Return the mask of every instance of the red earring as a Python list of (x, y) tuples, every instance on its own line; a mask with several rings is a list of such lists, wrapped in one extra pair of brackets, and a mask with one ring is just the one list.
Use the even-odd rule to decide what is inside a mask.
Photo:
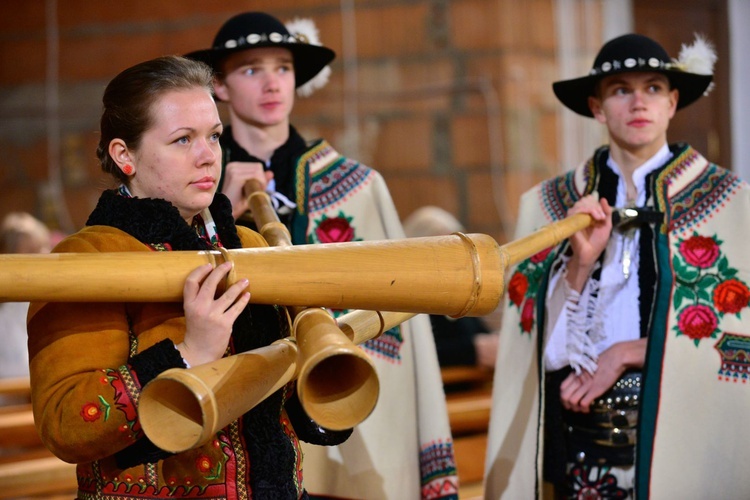
[(127, 164), (122, 167), (122, 172), (126, 175), (132, 175), (134, 171), (134, 167), (128, 164)]

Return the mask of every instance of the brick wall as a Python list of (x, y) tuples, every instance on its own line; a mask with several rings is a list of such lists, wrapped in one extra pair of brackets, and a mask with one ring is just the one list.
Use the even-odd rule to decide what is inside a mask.
[[(471, 232), (487, 233), (504, 243), (512, 226), (521, 192), (555, 171), (557, 163), (557, 108), (549, 84), (556, 78), (554, 0), (353, 0), (354, 24), (344, 24), (339, 0), (206, 1), (186, 0), (57, 1), (58, 48), (48, 43), (45, 0), (15, 0), (0, 3), (0, 183), (0, 216), (15, 209), (32, 212), (53, 227), (68, 231), (80, 228), (109, 179), (100, 173), (95, 154), (102, 88), (117, 72), (139, 61), (170, 53), (183, 53), (208, 46), (220, 24), (233, 14), (246, 10), (266, 10), (281, 18), (312, 17), (320, 28), (323, 41), (338, 53), (329, 85), (311, 97), (297, 100), (293, 121), (308, 139), (323, 135), (341, 151), (378, 169), (388, 182), (400, 216), (405, 217), (421, 205), (435, 204), (455, 213)], [(46, 105), (49, 51), (59, 53), (58, 111), (52, 114)], [(356, 39), (356, 61), (348, 59), (343, 47), (346, 36)]]

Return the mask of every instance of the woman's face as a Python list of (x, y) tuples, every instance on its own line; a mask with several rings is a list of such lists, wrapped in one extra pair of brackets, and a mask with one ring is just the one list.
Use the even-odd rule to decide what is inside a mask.
[(166, 200), (176, 206), (183, 218), (190, 224), (195, 215), (209, 206), (213, 199), (221, 173), (221, 150), (219, 142), (222, 126), (214, 100), (206, 89), (197, 87), (193, 89), (169, 91), (163, 94), (151, 107), (153, 125), (144, 132), (137, 150), (127, 150), (136, 172), (130, 177), (129, 188), (133, 196), (144, 198), (158, 198)]

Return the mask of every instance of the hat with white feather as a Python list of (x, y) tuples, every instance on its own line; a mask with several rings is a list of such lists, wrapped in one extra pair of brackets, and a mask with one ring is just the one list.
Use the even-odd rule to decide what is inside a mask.
[(654, 40), (640, 34), (627, 34), (610, 40), (600, 50), (588, 75), (580, 78), (555, 82), (553, 88), (555, 95), (566, 107), (583, 116), (594, 117), (588, 105), (588, 98), (595, 95), (595, 85), (603, 78), (610, 75), (629, 72), (655, 72), (664, 74), (669, 79), (671, 87), (679, 90), (677, 109), (687, 106), (711, 90), (713, 74), (713, 67), (717, 58), (713, 46), (700, 35), (696, 35), (695, 41), (690, 46), (682, 45), (678, 59), (670, 58), (664, 48)]
[(328, 65), (335, 57), (335, 51), (321, 45), (317, 28), (311, 19), (295, 19), (286, 25), (271, 15), (261, 12), (247, 12), (235, 16), (226, 21), (216, 34), (211, 48), (187, 53), (186, 57), (202, 61), (210, 65), (216, 73), (221, 73), (221, 62), (229, 54), (249, 49), (265, 47), (279, 47), (287, 49), (292, 53), (297, 91), (302, 95), (307, 95), (326, 84), (331, 71)]

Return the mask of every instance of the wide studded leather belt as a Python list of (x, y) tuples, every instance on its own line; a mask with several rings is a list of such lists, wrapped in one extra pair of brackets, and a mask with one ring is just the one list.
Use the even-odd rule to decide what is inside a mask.
[(611, 389), (592, 404), (588, 414), (563, 410), (563, 418), (567, 433), (568, 449), (574, 460), (615, 465), (629, 465), (633, 463), (641, 383), (641, 372), (628, 372), (619, 379)]

